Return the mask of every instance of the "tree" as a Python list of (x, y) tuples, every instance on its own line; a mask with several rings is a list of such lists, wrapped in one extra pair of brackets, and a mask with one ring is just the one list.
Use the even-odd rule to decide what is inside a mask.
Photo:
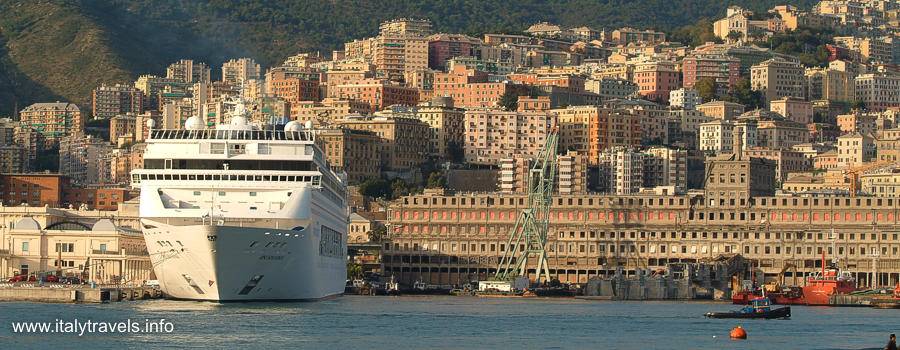
[(36, 161), (34, 166), (34, 170), (38, 172), (46, 171), (53, 172), (59, 172), (59, 146), (54, 147), (38, 153), (36, 157)]
[(361, 265), (351, 261), (348, 261), (346, 270), (347, 272), (347, 279), (352, 280), (357, 279), (361, 279), (363, 276), (363, 271)]
[(752, 28), (748, 34), (748, 35), (754, 42), (759, 41), (760, 41), (766, 37), (766, 33), (762, 30), (757, 28)]
[(717, 99), (717, 84), (714, 78), (710, 77), (705, 77), (700, 79), (694, 84), (694, 88), (698, 93), (702, 100), (702, 101), (707, 102), (712, 101)]
[(744, 35), (740, 32), (736, 31), (731, 31), (725, 36), (732, 41), (738, 41), (743, 38)]
[(370, 242), (380, 243), (386, 236), (387, 235), (387, 231), (386, 227), (381, 225), (377, 225), (377, 227), (373, 229), (368, 233), (368, 237)]
[(721, 43), (721, 40), (714, 34), (713, 23), (709, 19), (703, 18), (691, 25), (686, 25), (679, 28), (671, 33), (670, 40), (675, 42), (679, 42), (686, 45), (695, 46), (703, 45), (708, 42)]
[(430, 174), (427, 180), (426, 188), (444, 188), (446, 185), (446, 179), (444, 175), (439, 171), (435, 171)]
[(762, 107), (763, 105), (762, 93), (751, 88), (750, 80), (746, 78), (741, 78), (735, 85), (732, 91), (725, 99), (726, 100), (743, 104), (748, 109), (757, 109)]
[(362, 195), (374, 198), (392, 198), (392, 189), (390, 184), (386, 180), (379, 178), (370, 178), (363, 181), (359, 186), (359, 190)]
[(517, 110), (518, 104), (518, 95), (514, 92), (508, 89), (501, 97), (499, 103), (506, 111), (513, 111)]
[(397, 178), (391, 184), (391, 198), (397, 198), (403, 196), (409, 195), (411, 191), (410, 187), (404, 180)]
[(449, 142), (446, 150), (449, 161), (455, 163), (463, 163), (465, 159), (465, 155), (463, 145), (459, 142)]

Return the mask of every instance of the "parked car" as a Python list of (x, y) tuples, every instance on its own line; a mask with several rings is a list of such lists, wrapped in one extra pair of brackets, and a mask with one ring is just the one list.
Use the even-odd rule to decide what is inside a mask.
[(12, 283), (21, 282), (23, 276), (19, 275), (17, 275), (12, 277), (7, 280), (8, 283)]
[(8, 279), (7, 282), (12, 283), (29, 281), (27, 282), (36, 282), (37, 278), (33, 275), (28, 276), (24, 275), (17, 275), (13, 277)]
[(45, 277), (45, 281), (49, 283), (56, 283), (60, 280), (58, 276), (54, 275), (48, 275)]
[(76, 285), (74, 284), (81, 284), (81, 280), (77, 277), (61, 277), (59, 280), (60, 283), (64, 283)]

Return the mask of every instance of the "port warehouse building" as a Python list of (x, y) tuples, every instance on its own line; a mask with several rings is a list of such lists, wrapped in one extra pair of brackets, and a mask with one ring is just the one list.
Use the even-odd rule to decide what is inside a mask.
[[(753, 196), (741, 207), (730, 201), (706, 203), (703, 195), (660, 196), (656, 195), (611, 196), (596, 194), (554, 196), (551, 208), (547, 250), (551, 272), (564, 282), (585, 283), (593, 276), (611, 275), (619, 266), (632, 275), (638, 269), (660, 269), (670, 262), (694, 262), (723, 255), (740, 254), (772, 279), (788, 264), (795, 264), (797, 273), (786, 272), (787, 282), (820, 270), (823, 251), (829, 259), (836, 257), (840, 267), (854, 274), (861, 285), (871, 285), (871, 272), (876, 269), (879, 285), (892, 285), (900, 280), (900, 198), (831, 196)], [(516, 219), (528, 200), (524, 194), (498, 193), (428, 193), (403, 197), (393, 203), (388, 211), (389, 242), (382, 247), (385, 274), (394, 276), (404, 283), (462, 284), (492, 276)], [(530, 265), (529, 274), (534, 278), (534, 269)], [(835, 239), (829, 238), (833, 228)]]

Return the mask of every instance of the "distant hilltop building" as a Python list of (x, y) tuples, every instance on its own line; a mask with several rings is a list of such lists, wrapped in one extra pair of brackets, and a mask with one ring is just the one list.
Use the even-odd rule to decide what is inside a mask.
[(234, 87), (239, 87), (251, 80), (256, 80), (260, 79), (261, 73), (260, 65), (250, 58), (242, 58), (238, 59), (232, 59), (224, 63), (222, 67), (222, 81), (225, 83)]
[(187, 83), (210, 82), (210, 68), (207, 64), (186, 59), (183, 59), (168, 66), (166, 73), (166, 77), (180, 82)]
[(399, 19), (382, 23), (380, 27), (380, 34), (376, 37), (348, 42), (344, 46), (344, 59), (362, 58), (374, 63), (380, 77), (398, 81), (402, 81), (406, 72), (423, 70), (428, 68), (429, 53), (427, 36), (431, 34), (431, 24), (429, 20)]

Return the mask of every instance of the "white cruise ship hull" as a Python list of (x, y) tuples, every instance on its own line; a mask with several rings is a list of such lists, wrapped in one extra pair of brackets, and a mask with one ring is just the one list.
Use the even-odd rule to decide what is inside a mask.
[(327, 256), (320, 254), (320, 235), (315, 229), (299, 231), (252, 227), (244, 227), (212, 224), (180, 226), (172, 226), (150, 219), (142, 219), (147, 245), (161, 289), (171, 298), (212, 301), (295, 300), (316, 300), (342, 294), (345, 285), (346, 267), (344, 259), (338, 256)]
[(315, 300), (342, 294), (346, 279), (348, 209), (346, 198), (346, 183), (332, 171), (315, 139), (316, 133), (294, 121), (287, 123), (282, 130), (251, 124), (243, 101), (238, 99), (228, 104), (233, 107), (228, 124), (218, 124), (214, 130), (206, 128), (205, 116), (191, 116), (181, 129), (153, 129), (153, 121), (149, 123), (142, 168), (132, 170), (132, 187), (140, 189), (140, 216), (145, 241), (160, 288), (171, 298), (213, 301), (296, 300)]

